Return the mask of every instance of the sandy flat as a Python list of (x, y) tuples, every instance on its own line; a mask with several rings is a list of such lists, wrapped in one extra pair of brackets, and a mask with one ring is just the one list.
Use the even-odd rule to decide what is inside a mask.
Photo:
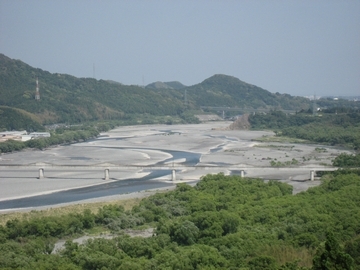
[[(273, 132), (261, 131), (247, 131), (225, 130), (231, 122), (213, 122), (196, 125), (151, 125), (120, 127), (103, 134), (96, 140), (64, 146), (53, 147), (44, 151), (30, 150), (8, 154), (1, 154), (0, 160), (0, 201), (55, 192), (60, 190), (64, 190), (100, 184), (104, 183), (105, 173), (103, 168), (91, 170), (77, 170), (57, 168), (45, 169), (45, 178), (38, 179), (40, 166), (33, 166), (33, 164), (78, 165), (92, 165), (97, 166), (101, 164), (146, 166), (167, 160), (172, 157), (166, 150), (186, 151), (201, 154), (199, 166), (209, 166), (205, 169), (189, 168), (177, 172), (176, 183), (197, 180), (204, 174), (222, 172), (227, 175), (231, 172), (225, 168), (231, 166), (245, 171), (247, 177), (259, 177), (265, 180), (270, 179), (277, 179), (288, 182), (294, 186), (294, 191), (298, 192), (319, 183), (315, 182), (309, 183), (310, 167), (323, 167), (331, 164), (331, 160), (340, 153), (345, 151), (326, 146), (294, 144), (268, 143), (259, 143), (251, 140), (264, 136), (272, 136)], [(139, 168), (111, 170), (111, 177), (117, 180), (140, 177), (146, 173)], [(270, 161), (285, 162), (297, 159), (298, 164), (288, 169), (277, 170), (270, 167)], [(30, 166), (17, 168), (4, 166), (17, 164)], [(171, 181), (171, 175), (157, 179), (163, 181)], [(181, 165), (183, 158), (169, 162)], [(129, 196), (142, 196), (139, 192)], [(325, 149), (319, 152), (316, 148)], [(217, 168), (212, 166), (222, 166)]]

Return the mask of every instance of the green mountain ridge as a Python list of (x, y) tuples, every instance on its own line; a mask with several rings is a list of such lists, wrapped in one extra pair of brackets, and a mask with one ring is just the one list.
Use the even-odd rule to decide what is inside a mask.
[[(182, 96), (177, 93), (172, 93), (168, 91), (160, 90), (149, 91), (137, 86), (128, 86), (112, 82), (110, 83), (104, 80), (97, 80), (90, 78), (77, 78), (73, 76), (64, 74), (52, 74), (46, 71), (34, 68), (18, 60), (12, 60), (4, 55), (0, 55), (0, 105), (23, 109), (38, 116), (42, 123), (49, 123), (64, 122), (75, 123), (90, 120), (117, 119), (123, 118), (130, 114), (173, 115), (177, 115), (181, 113), (183, 108)], [(39, 79), (40, 97), (40, 101), (35, 100), (36, 77)]]
[[(222, 106), (242, 108), (265, 109), (289, 109), (294, 110), (309, 109), (311, 104), (308, 99), (300, 97), (294, 97), (286, 94), (272, 93), (259, 87), (244, 82), (234, 77), (225, 75), (215, 75), (198, 84), (191, 86), (186, 86), (177, 81), (167, 82), (158, 82), (151, 84), (144, 88), (132, 85), (124, 85), (115, 81), (98, 80), (91, 78), (77, 78), (68, 74), (51, 73), (38, 68), (34, 68), (19, 60), (14, 60), (0, 53), (0, 105), (22, 109), (36, 116), (40, 124), (65, 123), (77, 123), (85, 121), (123, 119), (135, 115), (172, 116), (180, 116), (190, 110), (200, 110), (200, 106)], [(35, 100), (36, 77), (39, 81), (40, 101)], [(185, 91), (187, 104), (185, 105)]]
[(259, 109), (274, 109), (295, 110), (308, 109), (310, 105), (309, 99), (302, 97), (298, 97), (285, 94), (276, 93), (274, 94), (257, 86), (250, 84), (244, 82), (235, 77), (220, 74), (216, 74), (199, 84), (187, 88), (187, 93), (192, 96), (195, 103), (200, 106), (224, 106)]

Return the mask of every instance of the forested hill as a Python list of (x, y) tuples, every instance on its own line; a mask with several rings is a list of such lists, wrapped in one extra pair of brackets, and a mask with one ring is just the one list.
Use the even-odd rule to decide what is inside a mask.
[[(308, 99), (278, 93), (274, 94), (259, 87), (243, 82), (236, 78), (224, 75), (215, 75), (198, 84), (188, 87), (176, 81), (163, 83), (159, 82), (143, 87), (125, 85), (111, 81), (99, 80), (91, 78), (78, 78), (64, 74), (52, 74), (38, 68), (34, 68), (19, 60), (13, 60), (0, 53), (0, 105), (22, 109), (35, 115), (39, 120), (41, 124), (60, 122), (75, 123), (91, 120), (116, 119), (124, 118), (136, 114), (160, 116), (168, 115), (173, 116), (183, 115), (186, 110), (200, 109), (201, 106), (220, 106), (261, 109), (289, 109), (294, 110), (309, 109), (310, 103)], [(40, 101), (35, 100), (36, 77), (39, 81)], [(186, 92), (187, 106), (183, 106)]]
[[(34, 114), (44, 123), (64, 122), (73, 123), (89, 120), (114, 119), (118, 119), (133, 114), (170, 115), (178, 115), (182, 113), (183, 109), (183, 95), (175, 90), (153, 89), (144, 89), (138, 86), (128, 86), (103, 80), (97, 80), (90, 78), (78, 78), (64, 74), (52, 74), (46, 71), (32, 67), (18, 60), (13, 60), (0, 53), (0, 105), (18, 108)], [(35, 101), (36, 77), (39, 81), (40, 97), (40, 101)]]
[(259, 109), (276, 109), (295, 110), (308, 109), (310, 105), (310, 100), (302, 97), (296, 97), (286, 94), (275, 93), (275, 94), (254, 85), (249, 84), (242, 81), (237, 78), (230, 76), (217, 74), (205, 80), (201, 83), (187, 88), (187, 93), (194, 101), (199, 106), (223, 106)]

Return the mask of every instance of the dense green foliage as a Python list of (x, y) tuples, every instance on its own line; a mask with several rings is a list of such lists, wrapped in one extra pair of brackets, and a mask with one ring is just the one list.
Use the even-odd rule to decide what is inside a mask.
[(360, 169), (360, 154), (353, 155), (345, 154), (347, 153), (342, 153), (334, 159), (333, 164), (334, 166), (339, 167), (359, 167)]
[[(292, 186), (274, 181), (265, 182), (255, 179), (243, 179), (237, 176), (218, 175), (206, 175), (194, 188), (180, 183), (174, 191), (155, 195), (145, 199), (130, 212), (116, 205), (102, 207), (96, 215), (87, 210), (80, 214), (71, 214), (63, 216), (8, 221), (5, 227), (0, 227), (0, 268), (45, 269), (290, 269), (323, 269), (359, 269), (360, 255), (360, 177), (352, 174), (338, 176), (300, 194), (292, 195)], [(56, 239), (60, 237), (75, 235), (97, 226), (102, 226), (115, 232), (147, 225), (157, 227), (154, 236), (149, 238), (131, 237), (121, 234), (111, 239), (90, 239), (83, 245), (67, 241), (63, 250), (59, 253), (50, 255)]]
[(327, 113), (325, 112), (320, 115), (316, 115), (303, 113), (299, 113), (294, 115), (286, 114), (280, 111), (272, 111), (267, 114), (261, 114), (251, 115), (249, 118), (252, 128), (257, 129), (273, 129), (276, 133), (278, 135), (297, 138), (320, 143), (325, 143), (333, 145), (343, 145), (350, 146), (356, 149), (360, 149), (360, 110), (348, 109), (346, 113)]
[(343, 251), (333, 234), (330, 231), (327, 235), (325, 244), (323, 249), (319, 250), (317, 255), (315, 256), (313, 261), (314, 263), (313, 268), (314, 270), (333, 269), (351, 269), (353, 265), (354, 260), (350, 255)]

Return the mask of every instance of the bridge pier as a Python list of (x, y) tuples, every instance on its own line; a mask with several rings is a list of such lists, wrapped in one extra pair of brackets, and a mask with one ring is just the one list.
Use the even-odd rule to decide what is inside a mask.
[(310, 172), (310, 181), (314, 181), (315, 176), (315, 172), (316, 171), (312, 170)]
[(44, 170), (45, 169), (41, 168), (39, 170), (39, 179), (43, 179), (44, 177)]
[(173, 168), (172, 173), (172, 181), (176, 181), (176, 172)]
[(240, 177), (243, 178), (244, 178), (245, 174), (245, 171), (244, 170), (240, 170)]
[(109, 180), (109, 169), (107, 168), (106, 170), (105, 168), (104, 175), (105, 173), (104, 180)]

